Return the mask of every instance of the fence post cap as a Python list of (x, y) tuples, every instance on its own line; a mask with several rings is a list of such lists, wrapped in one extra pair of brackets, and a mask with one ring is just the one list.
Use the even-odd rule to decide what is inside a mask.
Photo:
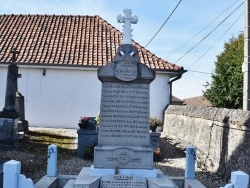
[(57, 145), (53, 144), (52, 144), (47, 147), (57, 147)]
[(235, 171), (230, 173), (233, 173), (231, 174), (238, 175), (249, 175), (245, 173), (246, 172), (240, 171)]
[(186, 149), (187, 148), (190, 148), (195, 149), (195, 147), (191, 145), (187, 145)]
[(4, 163), (3, 167), (3, 171), (6, 173), (10, 172), (11, 173), (20, 173), (21, 169), (21, 162), (14, 160), (9, 160), (11, 161), (6, 161), (8, 162)]
[(5, 164), (17, 164), (17, 165), (21, 163), (21, 162), (15, 160), (11, 160), (4, 163)]

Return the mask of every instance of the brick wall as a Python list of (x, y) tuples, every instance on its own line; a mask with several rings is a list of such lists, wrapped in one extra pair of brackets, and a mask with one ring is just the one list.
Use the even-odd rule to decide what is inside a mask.
[(190, 144), (196, 147), (198, 160), (208, 169), (212, 172), (216, 172), (224, 176), (230, 176), (230, 172), (236, 170), (241, 170), (249, 174), (250, 170), (250, 112), (246, 111), (210, 107), (190, 106), (170, 105), (165, 112), (163, 134), (164, 137), (168, 137), (179, 143), (179, 146), (185, 147)]

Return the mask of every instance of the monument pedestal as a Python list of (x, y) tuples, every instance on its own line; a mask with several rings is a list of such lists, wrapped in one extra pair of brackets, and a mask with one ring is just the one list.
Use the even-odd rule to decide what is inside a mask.
[(94, 167), (99, 169), (104, 168), (112, 169), (116, 168), (121, 169), (131, 169), (129, 168), (138, 169), (147, 169), (152, 170), (153, 168), (153, 151), (151, 147), (135, 146), (97, 146), (96, 148), (95, 146), (94, 163)]
[(88, 157), (85, 155), (87, 155), (85, 151), (89, 151), (89, 153), (88, 154), (92, 156), (92, 159), (94, 154), (93, 152), (94, 148), (98, 141), (98, 131), (96, 130), (89, 130), (79, 129), (77, 130), (78, 138), (78, 142), (77, 153), (78, 157), (82, 157), (84, 158)]
[[(145, 178), (156, 178), (157, 176), (157, 170), (155, 169), (150, 169), (152, 170), (146, 169), (118, 169), (118, 174), (120, 175), (124, 175), (137, 176)], [(92, 176), (101, 176), (99, 177), (107, 176), (111, 176), (115, 174), (116, 169), (104, 169), (96, 168), (92, 165), (90, 168), (90, 172), (89, 175)]]

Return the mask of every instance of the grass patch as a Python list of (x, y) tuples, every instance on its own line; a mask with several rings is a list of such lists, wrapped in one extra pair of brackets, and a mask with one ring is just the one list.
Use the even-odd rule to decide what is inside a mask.
[(55, 132), (47, 130), (43, 130), (37, 129), (39, 130), (33, 130), (26, 134), (24, 139), (22, 140), (21, 147), (15, 150), (4, 151), (0, 151), (0, 160), (4, 162), (13, 159), (21, 162), (21, 170), (23, 174), (30, 178), (34, 180), (39, 179), (46, 174), (47, 166), (47, 159), (48, 147), (51, 143), (57, 145), (58, 149), (58, 163), (60, 161), (77, 155), (77, 151), (74, 148), (75, 143), (74, 142), (76, 138), (75, 137), (65, 136)]
[(29, 133), (25, 138), (23, 142), (23, 149), (27, 148), (30, 150), (36, 150), (36, 148), (43, 148), (45, 147), (47, 151), (47, 147), (51, 144), (56, 144), (58, 147), (59, 148), (63, 150), (71, 150), (73, 147), (75, 138), (73, 137), (66, 136), (60, 135), (57, 133), (56, 133), (49, 131), (29, 131)]

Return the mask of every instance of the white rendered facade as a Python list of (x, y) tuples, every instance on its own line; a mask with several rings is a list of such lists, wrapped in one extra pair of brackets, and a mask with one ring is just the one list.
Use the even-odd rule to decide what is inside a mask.
[[(40, 127), (78, 128), (78, 123), (80, 116), (85, 116), (94, 117), (99, 114), (101, 93), (101, 83), (97, 76), (97, 68), (89, 68), (49, 66), (33, 66), (19, 65), (19, 74), (22, 74), (22, 77), (18, 79), (18, 89), (25, 99), (25, 119), (29, 122), (29, 126)], [(163, 117), (163, 110), (169, 102), (169, 85), (170, 75), (166, 73), (156, 73), (156, 78), (150, 85), (150, 116), (162, 119)], [(7, 65), (0, 65), (0, 112), (4, 106), (7, 71)], [(46, 70), (45, 75), (43, 75), (44, 70)]]

